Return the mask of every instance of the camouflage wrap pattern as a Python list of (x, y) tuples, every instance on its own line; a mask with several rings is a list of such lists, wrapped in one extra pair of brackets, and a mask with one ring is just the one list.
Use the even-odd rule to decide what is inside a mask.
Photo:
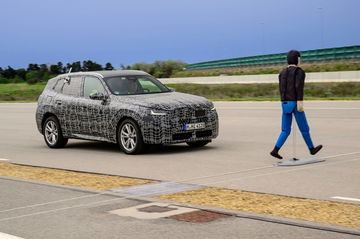
[[(58, 81), (63, 80), (64, 75), (59, 76), (50, 80), (39, 98), (36, 114), (36, 120), (39, 131), (42, 133), (42, 125), (46, 117), (50, 115), (55, 115), (59, 120), (64, 137), (71, 138), (77, 138), (95, 140), (117, 143), (117, 133), (120, 122), (127, 118), (133, 119), (139, 126), (141, 130), (144, 142), (148, 144), (167, 144), (205, 140), (210, 140), (218, 136), (218, 116), (212, 102), (202, 97), (188, 94), (173, 92), (150, 94), (128, 95), (113, 96), (102, 79), (106, 76), (107, 72), (89, 73), (84, 72), (65, 75), (72, 77), (82, 77), (88, 75), (94, 76), (101, 80), (109, 95), (108, 100), (93, 100), (79, 96), (66, 95), (62, 93), (58, 93), (54, 89)], [(201, 122), (205, 123), (205, 128), (196, 130), (185, 131), (184, 124), (195, 123)], [(131, 74), (147, 74), (143, 72), (133, 71), (111, 71), (112, 75), (120, 74), (124, 75)], [(152, 115), (150, 111), (165, 113), (165, 115)]]

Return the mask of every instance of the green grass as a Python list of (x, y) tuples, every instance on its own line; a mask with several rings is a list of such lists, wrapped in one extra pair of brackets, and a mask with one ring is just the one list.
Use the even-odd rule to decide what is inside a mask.
[[(278, 84), (211, 84), (207, 85), (199, 84), (169, 84), (168, 86), (173, 88), (180, 92), (189, 93), (203, 96), (210, 99), (219, 100), (254, 100), (259, 101), (278, 100), (280, 96), (279, 95)], [(309, 83), (305, 84), (304, 94), (306, 100), (347, 100), (352, 99), (357, 101), (360, 97), (360, 82), (343, 82), (339, 83)]]
[[(278, 84), (210, 84), (206, 85), (202, 84), (167, 84), (167, 86), (174, 88), (178, 92), (183, 92), (203, 96), (210, 99), (218, 101), (220, 100), (229, 101), (275, 101), (279, 100), (279, 95)], [(307, 83), (304, 90), (305, 96), (305, 100), (360, 100), (360, 82), (342, 82), (340, 83)], [(46, 84), (42, 83), (30, 85), (25, 83), (14, 83), (12, 84), (0, 84), (0, 102), (32, 102), (36, 101)]]
[(18, 83), (0, 84), (0, 101), (35, 101), (41, 93), (45, 87), (46, 83), (44, 82), (45, 83), (31, 84), (32, 85), (25, 83)]

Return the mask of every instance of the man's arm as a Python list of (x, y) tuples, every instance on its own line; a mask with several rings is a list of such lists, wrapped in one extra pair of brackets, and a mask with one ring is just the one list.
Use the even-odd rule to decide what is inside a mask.
[(304, 85), (305, 77), (305, 72), (300, 68), (298, 68), (296, 73), (295, 86), (297, 101), (298, 111), (300, 112), (304, 111), (303, 106)]
[(279, 77), (279, 86), (280, 94), (282, 101), (285, 97), (286, 85), (286, 72), (287, 74), (286, 70), (282, 70), (284, 71), (280, 72), (278, 79)]

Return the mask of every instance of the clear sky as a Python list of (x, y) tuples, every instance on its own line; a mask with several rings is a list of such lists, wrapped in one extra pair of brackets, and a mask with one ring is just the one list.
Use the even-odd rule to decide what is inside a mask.
[(236, 57), (283, 52), (293, 49), (304, 50), (360, 44), (360, 0), (207, 0), (67, 0), (0, 0), (0, 66), (25, 67), (30, 63), (48, 63), (81, 61), (90, 59), (100, 63), (111, 62), (117, 69), (121, 63), (127, 65), (137, 62), (150, 62), (169, 59), (180, 60), (190, 63)]

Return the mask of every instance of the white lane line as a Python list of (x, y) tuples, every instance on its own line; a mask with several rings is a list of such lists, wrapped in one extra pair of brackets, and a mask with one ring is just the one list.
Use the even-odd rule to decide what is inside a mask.
[(324, 163), (323, 164), (319, 164), (312, 166), (306, 166), (306, 165), (302, 167), (300, 166), (298, 166), (298, 168), (280, 171), (277, 171), (268, 173), (253, 175), (235, 178), (236, 179), (229, 179), (220, 181), (210, 182), (205, 185), (203, 184), (201, 185), (205, 186), (212, 186), (216, 184), (227, 182), (227, 183), (244, 179), (254, 178), (259, 177), (272, 175), (286, 173), (302, 170), (312, 168), (322, 167), (330, 165), (342, 164), (345, 163), (354, 162), (360, 160), (360, 158), (356, 158), (354, 159), (341, 161)]
[(52, 201), (43, 203), (35, 204), (19, 207), (8, 209), (0, 211), (0, 213), (10, 212), (11, 211), (23, 209), (37, 207), (42, 206), (59, 203), (71, 201), (81, 199), (90, 198), (100, 196), (105, 194), (109, 192), (108, 191), (104, 191), (104, 192), (96, 194), (82, 196), (76, 197), (60, 200)]
[(328, 159), (329, 158), (333, 158), (341, 156), (346, 156), (356, 154), (360, 154), (360, 151), (356, 152), (354, 152), (341, 154), (328, 156), (322, 157), (320, 158)]
[(360, 202), (360, 199), (355, 198), (343, 197), (339, 196), (335, 196), (330, 198), (342, 200), (353, 201)]
[[(0, 162), (3, 161), (9, 161), (9, 159), (0, 158)], [(1, 239), (1, 238), (0, 237), (0, 239)]]
[(7, 234), (0, 232), (0, 239), (25, 239), (23, 238), (18, 237), (8, 234)]

